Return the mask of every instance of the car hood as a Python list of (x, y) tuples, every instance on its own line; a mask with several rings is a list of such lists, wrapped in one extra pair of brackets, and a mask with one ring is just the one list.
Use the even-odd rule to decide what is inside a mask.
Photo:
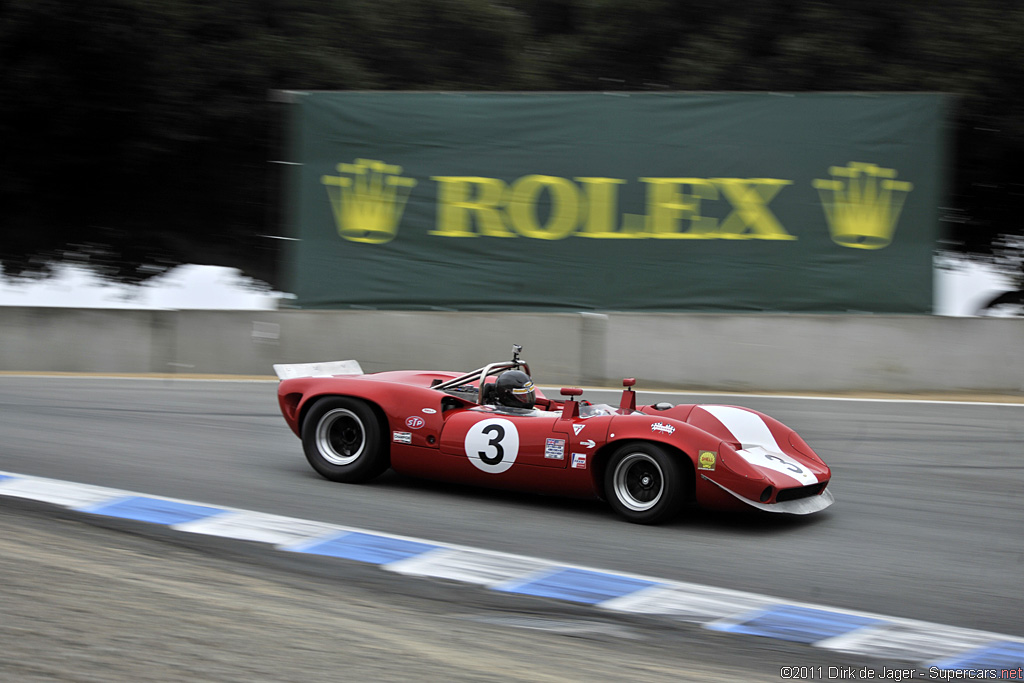
[(781, 474), (784, 478), (779, 484), (798, 485), (811, 485), (829, 477), (829, 469), (811, 448), (791, 428), (764, 414), (744, 407), (721, 405), (697, 405), (687, 414), (686, 422), (719, 437), (734, 450), (739, 457), (762, 472), (767, 478), (778, 481), (774, 474)]

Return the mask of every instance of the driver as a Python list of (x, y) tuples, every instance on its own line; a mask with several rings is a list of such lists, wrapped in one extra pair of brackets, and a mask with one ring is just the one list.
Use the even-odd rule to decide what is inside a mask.
[(508, 370), (499, 375), (495, 382), (494, 399), (496, 404), (510, 408), (529, 410), (534, 408), (536, 398), (534, 385), (531, 379), (525, 372), (518, 370)]

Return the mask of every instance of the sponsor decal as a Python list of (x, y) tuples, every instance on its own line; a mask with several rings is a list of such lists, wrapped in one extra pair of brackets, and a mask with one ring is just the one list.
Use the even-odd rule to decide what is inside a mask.
[(583, 423), (578, 423), (572, 425), (575, 435), (579, 435), (586, 425)]
[(436, 410), (432, 408), (423, 408), (421, 412), (425, 414), (436, 414)]
[(325, 175), (320, 178), (327, 191), (339, 235), (344, 239), (360, 243), (381, 244), (391, 241), (395, 237), (409, 193), (417, 183), (415, 179), (401, 176), (402, 168), (378, 160), (356, 159), (354, 164), (337, 164), (338, 176)]
[[(630, 184), (629, 179), (608, 177), (563, 177), (529, 174), (509, 182), (499, 178), (468, 176), (430, 176), (437, 188), (435, 225), (428, 235), (445, 238), (470, 238), (480, 236), (557, 240), (575, 236), (593, 239), (632, 239), (641, 238), (703, 240), (726, 239), (792, 241), (799, 239), (784, 227), (769, 205), (795, 181), (781, 178), (697, 177), (639, 177), (634, 179), (645, 187), (646, 205), (644, 214), (617, 213), (619, 191)], [(891, 243), (906, 198), (914, 184), (897, 179), (897, 170), (869, 163), (851, 161), (845, 166), (828, 167), (829, 179), (815, 179), (810, 185), (817, 190), (832, 239), (839, 246), (861, 249), (882, 249)], [(353, 163), (336, 164), (337, 175), (321, 175), (339, 236), (348, 241), (379, 245), (396, 238), (408, 198), (419, 181), (402, 175), (403, 167), (373, 159), (355, 159)], [(721, 221), (698, 209), (702, 202), (721, 204), (731, 210)], [(539, 221), (541, 204), (550, 207), (545, 221)]]
[(587, 453), (572, 453), (571, 467), (575, 469), (587, 469)]
[(863, 249), (882, 249), (891, 243), (906, 196), (913, 188), (912, 183), (895, 180), (897, 173), (895, 169), (884, 168), (870, 163), (850, 162), (846, 167), (829, 167), (830, 180), (816, 179), (813, 184), (820, 196), (833, 241), (844, 247)]
[(673, 434), (676, 428), (672, 425), (659, 422), (651, 424), (651, 432), (659, 432), (667, 434)]
[[(588, 449), (592, 449), (596, 446), (596, 442), (592, 440), (583, 440), (580, 445)], [(610, 437), (614, 437), (613, 433)]]
[[(485, 236), (559, 240), (575, 235), (593, 239), (633, 239), (640, 238), (797, 240), (781, 224), (768, 205), (783, 188), (793, 184), (791, 180), (771, 178), (702, 178), (642, 177), (637, 179), (646, 186), (647, 212), (643, 215), (616, 212), (619, 188), (629, 183), (626, 179), (605, 177), (568, 178), (532, 174), (521, 177), (509, 184), (499, 178), (454, 176), (431, 176), (437, 185), (437, 223), (429, 235), (452, 238)], [(698, 214), (700, 202), (724, 201), (733, 210), (720, 223), (714, 218)], [(542, 224), (537, 207), (542, 204), (548, 206), (547, 219)]]
[(565, 441), (561, 439), (547, 438), (545, 445), (545, 458), (560, 460), (564, 459)]
[(405, 421), (405, 425), (411, 429), (419, 429), (425, 425), (424, 419), (418, 416), (410, 416)]
[(698, 458), (698, 469), (711, 471), (715, 470), (717, 457), (716, 451), (700, 450)]
[(411, 432), (397, 432), (393, 432), (393, 441), (396, 443), (411, 444), (411, 440), (412, 436)]

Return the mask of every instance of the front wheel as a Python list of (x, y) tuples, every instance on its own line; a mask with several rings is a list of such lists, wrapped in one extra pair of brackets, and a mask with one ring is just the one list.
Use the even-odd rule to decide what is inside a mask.
[(309, 411), (302, 425), (302, 439), (304, 452), (311, 466), (322, 476), (333, 481), (352, 483), (361, 483), (377, 477), (389, 467), (388, 445), (380, 420), (369, 405), (362, 401), (344, 397), (330, 397), (318, 400)]
[(685, 483), (685, 474), (677, 459), (673, 458), (660, 445), (638, 442), (625, 445), (613, 454), (605, 471), (604, 482), (606, 496), (613, 509), (628, 521), (643, 524), (652, 524), (666, 521), (677, 514), (686, 498)]

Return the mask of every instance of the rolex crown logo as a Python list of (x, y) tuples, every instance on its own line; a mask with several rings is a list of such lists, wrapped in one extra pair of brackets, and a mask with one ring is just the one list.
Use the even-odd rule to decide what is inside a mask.
[(821, 198), (833, 241), (845, 247), (865, 249), (880, 249), (890, 244), (907, 194), (913, 189), (912, 183), (895, 180), (896, 171), (868, 163), (850, 162), (846, 167), (830, 167), (831, 180), (817, 179), (812, 182)]
[(356, 159), (354, 164), (341, 163), (337, 165), (339, 176), (323, 175), (321, 181), (326, 187), (337, 227), (340, 236), (351, 241), (374, 244), (386, 243), (395, 237), (409, 193), (416, 184), (416, 179), (401, 177), (402, 167), (375, 160)]

